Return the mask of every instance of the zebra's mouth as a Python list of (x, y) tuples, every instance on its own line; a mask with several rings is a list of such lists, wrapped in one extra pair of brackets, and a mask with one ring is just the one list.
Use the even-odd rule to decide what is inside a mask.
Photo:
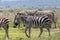
[(18, 24), (19, 23), (14, 23), (14, 26), (12, 27), (16, 28)]

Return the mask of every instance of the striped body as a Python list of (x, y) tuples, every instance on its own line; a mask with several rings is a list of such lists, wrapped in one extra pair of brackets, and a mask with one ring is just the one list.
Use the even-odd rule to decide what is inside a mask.
[(9, 22), (8, 18), (1, 18), (0, 21), (0, 26), (2, 26), (8, 24)]
[(51, 20), (47, 17), (49, 16), (42, 15), (44, 16), (36, 16), (34, 17), (33, 15), (33, 22), (34, 24), (33, 25), (41, 27), (42, 25), (47, 23), (50, 22), (51, 24)]
[[(39, 16), (35, 16), (25, 15), (25, 16), (21, 14), (17, 15), (16, 16), (20, 16), (18, 18), (20, 18), (18, 19), (24, 23), (25, 31), (26, 36), (28, 37), (30, 37), (30, 33), (31, 27), (33, 27), (35, 26), (39, 27), (41, 32), (39, 36), (39, 38), (43, 31), (43, 28), (46, 28), (49, 32), (49, 36), (50, 34), (51, 22), (52, 21), (48, 18), (49, 17), (45, 15)], [(15, 22), (14, 23), (14, 28), (16, 28), (16, 25), (18, 22), (17, 17), (15, 17), (15, 20), (13, 21), (16, 21), (17, 19), (17, 22)], [(29, 36), (28, 36), (27, 31), (28, 28), (29, 30)]]
[(5, 31), (5, 35), (9, 38), (8, 34), (9, 22), (8, 18), (4, 17), (5, 18), (0, 18), (0, 28), (3, 28)]

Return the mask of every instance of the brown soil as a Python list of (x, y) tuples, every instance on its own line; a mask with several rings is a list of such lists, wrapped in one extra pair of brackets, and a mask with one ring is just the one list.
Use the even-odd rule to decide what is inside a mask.
[(51, 30), (50, 28), (51, 32), (60, 32), (60, 28), (51, 28)]

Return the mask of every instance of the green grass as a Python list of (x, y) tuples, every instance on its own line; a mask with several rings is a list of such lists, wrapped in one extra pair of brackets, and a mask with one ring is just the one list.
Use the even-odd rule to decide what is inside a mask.
[[(12, 39), (13, 40), (19, 40), (21, 38), (24, 40), (60, 40), (60, 32), (51, 32), (51, 36), (49, 38), (47, 30), (45, 33), (45, 30), (39, 39), (38, 37), (39, 33), (40, 33), (39, 29), (36, 29), (32, 28), (31, 34), (31, 38), (27, 38), (23, 30), (22, 31), (20, 27), (20, 29), (16, 28), (14, 28), (10, 27), (9, 30), (9, 35), (10, 39), (8, 40)], [(3, 39), (5, 34), (4, 33), (4, 29), (1, 29), (0, 32), (0, 39)]]

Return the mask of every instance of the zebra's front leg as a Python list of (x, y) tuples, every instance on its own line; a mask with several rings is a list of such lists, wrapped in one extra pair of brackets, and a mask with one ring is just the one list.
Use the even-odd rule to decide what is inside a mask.
[(29, 37), (30, 39), (31, 28), (30, 26), (29, 29)]
[(38, 37), (39, 38), (41, 36), (43, 32), (43, 28), (40, 28), (40, 32), (41, 31)]
[(20, 28), (20, 24), (19, 22), (18, 29)]
[(27, 33), (28, 27), (25, 28), (25, 33), (28, 38), (29, 38), (28, 34)]

